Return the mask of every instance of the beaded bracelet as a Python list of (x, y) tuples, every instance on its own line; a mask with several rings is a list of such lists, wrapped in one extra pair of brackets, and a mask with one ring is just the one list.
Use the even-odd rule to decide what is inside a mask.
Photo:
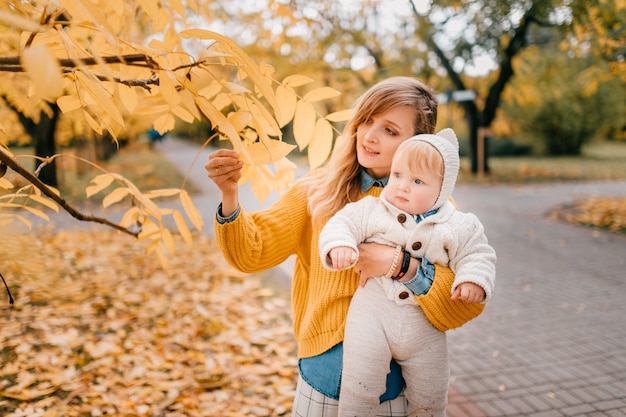
[(402, 251), (402, 247), (397, 245), (395, 253), (391, 266), (389, 270), (385, 276), (387, 278), (392, 278), (395, 271)]
[(409, 252), (405, 250), (404, 249), (403, 254), (401, 268), (398, 274), (398, 275), (392, 277), (392, 279), (397, 280), (401, 279), (408, 271), (410, 264), (411, 256)]

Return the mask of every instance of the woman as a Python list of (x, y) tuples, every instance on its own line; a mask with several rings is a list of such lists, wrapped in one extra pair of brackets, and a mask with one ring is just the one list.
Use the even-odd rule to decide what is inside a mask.
[[(421, 133), (434, 133), (437, 116), (437, 102), (433, 91), (419, 80), (408, 77), (393, 77), (374, 85), (358, 100), (354, 116), (346, 126), (343, 136), (337, 142), (328, 164), (312, 172), (297, 182), (269, 209), (251, 214), (239, 206), (238, 185), (243, 164), (232, 150), (221, 149), (212, 153), (205, 167), (209, 176), (223, 193), (215, 222), (216, 239), (228, 262), (243, 272), (258, 272), (277, 266), (292, 255), (296, 255), (292, 285), (292, 303), (295, 339), (297, 343), (300, 373), (293, 410), (293, 416), (336, 416), (341, 375), (342, 347), (346, 317), (351, 298), (359, 284), (359, 274), (365, 277), (386, 275), (393, 260), (396, 248), (372, 243), (359, 245), (360, 258), (354, 269), (335, 272), (324, 269), (318, 253), (319, 234), (328, 219), (349, 202), (356, 201), (367, 195), (379, 196), (388, 179), (392, 158), (396, 149), (404, 140)], [(382, 395), (379, 415), (386, 416), (410, 415), (403, 393), (404, 383), (398, 366), (392, 361), (387, 379), (387, 392)], [(411, 278), (417, 274), (419, 260), (411, 258), (405, 275)], [(442, 276), (451, 276), (450, 269), (436, 267), (435, 282)]]

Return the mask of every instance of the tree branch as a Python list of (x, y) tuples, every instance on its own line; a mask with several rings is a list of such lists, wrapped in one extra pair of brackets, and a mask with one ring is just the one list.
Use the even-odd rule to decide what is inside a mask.
[[(58, 59), (58, 62), (61, 67), (65, 67), (74, 68), (80, 66), (90, 66), (97, 65), (101, 62), (108, 64), (123, 63), (121, 64), (132, 65), (139, 63), (143, 63), (143, 66), (151, 68), (158, 69), (158, 65), (150, 56), (143, 54), (128, 54), (130, 55), (107, 56), (96, 59), (97, 58), (65, 59)], [(0, 57), (0, 66), (21, 66), (21, 56), (14, 56), (12, 57)]]
[(87, 215), (80, 212), (70, 205), (62, 198), (54, 192), (36, 176), (30, 172), (18, 163), (0, 146), (0, 163), (4, 164), (12, 169), (41, 191), (45, 195), (60, 205), (63, 209), (73, 217), (81, 221), (92, 222), (102, 224), (135, 237), (137, 237), (139, 232), (134, 232), (117, 224), (112, 222), (107, 219), (91, 215)]

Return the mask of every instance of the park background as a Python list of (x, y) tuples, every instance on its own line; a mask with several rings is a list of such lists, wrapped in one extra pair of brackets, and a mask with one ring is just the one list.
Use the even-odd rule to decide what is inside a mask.
[[(210, 219), (217, 204), (206, 204), (203, 178), (190, 174), (206, 161), (203, 147), (244, 146), (250, 150), (249, 204), (268, 204), (300, 173), (324, 162), (356, 97), (376, 81), (394, 75), (415, 75), (435, 87), (440, 99), (439, 127), (453, 127), (462, 139), (463, 166), (459, 183), (473, 190), (524, 190), (533, 185), (590, 183), (587, 194), (571, 194), (541, 213), (548, 221), (577, 223), (623, 250), (626, 225), (626, 110), (624, 2), (413, 2), (409, 1), (301, 2), (169, 2), (151, 6), (144, 2), (101, 2), (85, 0), (54, 3), (9, 1), (0, 6), (0, 107), (2, 132), (0, 222), (2, 229), (0, 268), (16, 302), (2, 306), (0, 350), (0, 410), (5, 416), (47, 415), (288, 415), (297, 373), (289, 314), (289, 292), (281, 270), (246, 277), (226, 265), (211, 240)], [(458, 376), (453, 348), (450, 415), (589, 415), (606, 416), (625, 415), (624, 354), (612, 350), (609, 358), (619, 365), (603, 382), (593, 379), (594, 394), (568, 396), (549, 386), (535, 393), (530, 379), (511, 400), (511, 374), (497, 372), (473, 400), (472, 374)], [(477, 328), (493, 324), (502, 313), (495, 304), (482, 319), (450, 338), (477, 345), (490, 342)], [(485, 362), (509, 357), (502, 348), (483, 352)], [(191, 158), (176, 161), (170, 156), (186, 145), (192, 145)], [(602, 184), (617, 184), (610, 192), (594, 193)], [(499, 268), (499, 280), (511, 279), (512, 271)], [(190, 28), (202, 28), (208, 32), (184, 32)], [(255, 143), (272, 150), (268, 156)]]

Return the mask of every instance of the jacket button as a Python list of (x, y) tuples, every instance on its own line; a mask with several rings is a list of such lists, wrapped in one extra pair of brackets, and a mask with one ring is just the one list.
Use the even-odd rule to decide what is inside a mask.
[(415, 250), (419, 250), (422, 246), (421, 242), (414, 242), (412, 245), (412, 249)]
[(399, 296), (400, 299), (405, 299), (409, 297), (409, 293), (405, 291), (404, 291), (400, 293)]
[(402, 224), (406, 221), (406, 215), (402, 213), (397, 216), (397, 218), (398, 222)]

